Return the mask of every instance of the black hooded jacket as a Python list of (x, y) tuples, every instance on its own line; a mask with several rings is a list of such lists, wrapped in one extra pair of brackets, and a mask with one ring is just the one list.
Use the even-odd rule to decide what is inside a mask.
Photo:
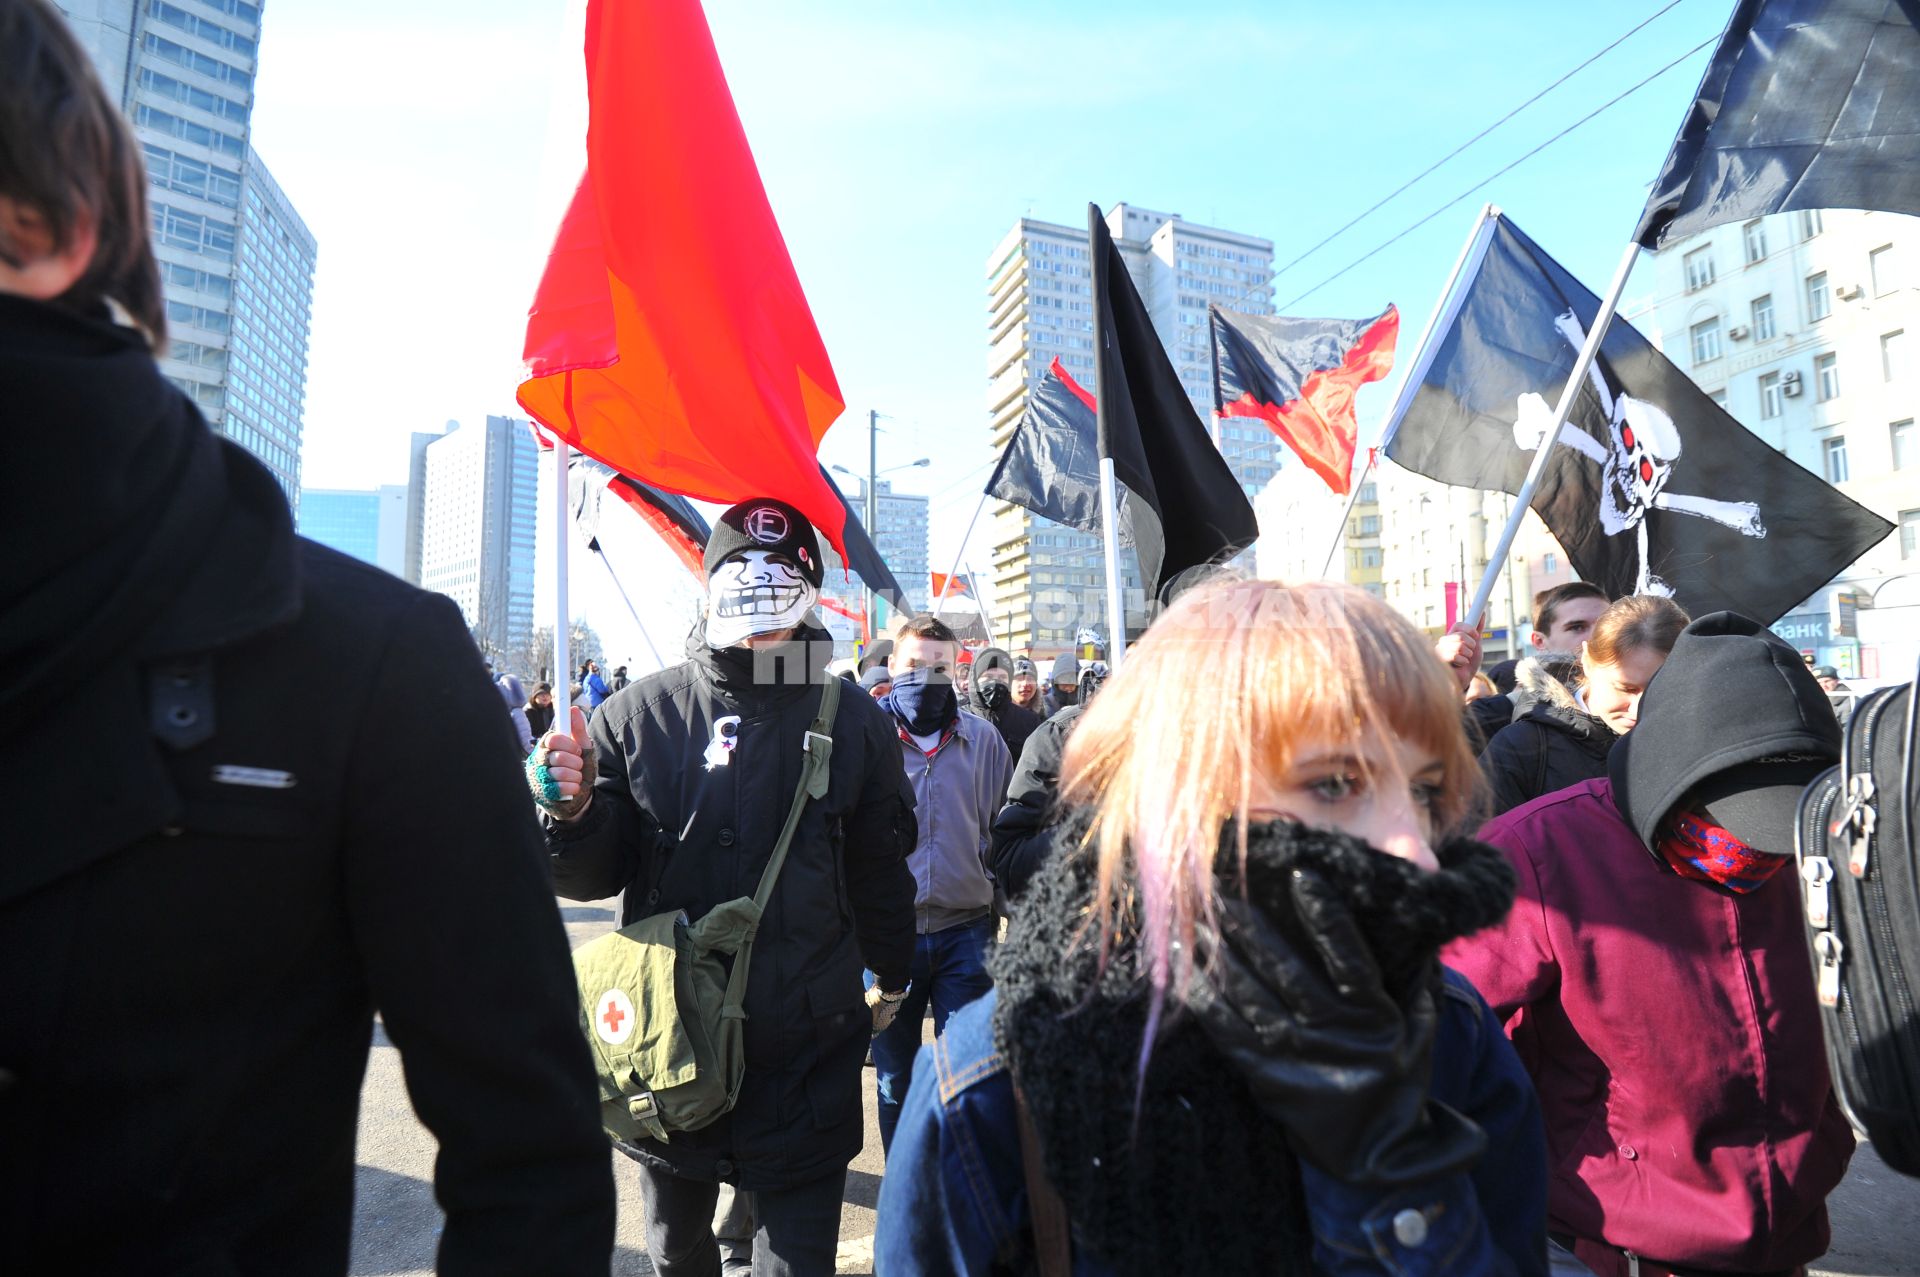
[(1520, 665), (1515, 676), (1519, 688), (1527, 692), (1533, 704), (1515, 721), (1494, 735), (1479, 759), (1489, 785), (1491, 800), (1489, 816), (1497, 816), (1536, 798), (1606, 774), (1607, 756), (1618, 737), (1605, 721), (1581, 708), (1571, 688), (1529, 660)]
[(1053, 842), (1047, 827), (1056, 815), (1056, 797), (1066, 741), (1084, 712), (1084, 706), (1071, 705), (1043, 721), (1028, 739), (1016, 762), (1005, 805), (994, 822), (987, 864), (1004, 894), (1010, 899), (1019, 895), (1051, 854)]
[(983, 670), (997, 666), (1011, 674), (1013, 666), (1011, 657), (1001, 648), (985, 648), (975, 655), (964, 708), (995, 725), (1012, 758), (1018, 760), (1028, 739), (1044, 720), (1037, 714), (1012, 702), (1010, 683), (999, 709), (990, 708), (983, 694), (981, 676)]
[(0, 797), (8, 816), (0, 863), (0, 1239), (12, 1271), (318, 1275), (348, 1270), (359, 1100), (377, 1013), (404, 1065), (413, 1105), (439, 1142), (434, 1195), (447, 1214), (436, 1269), (444, 1274), (605, 1273), (613, 1236), (613, 1186), (567, 948), (509, 721), (453, 603), (297, 536), (282, 490), (258, 460), (213, 433), (129, 329), (0, 295), (0, 382), (13, 493), (0, 515), (10, 554), (0, 568)]
[[(1695, 786), (1718, 773), (1764, 758), (1790, 758), (1806, 761), (1838, 761), (1841, 730), (1825, 696), (1797, 652), (1753, 620), (1729, 611), (1698, 618), (1686, 627), (1645, 692), (1637, 725), (1612, 751), (1607, 764), (1614, 802), (1630, 827), (1650, 849), (1661, 821)], [(1791, 852), (1790, 843), (1766, 851)], [(1728, 721), (1738, 721), (1741, 730), (1727, 730)], [(1728, 706), (1739, 706), (1737, 715), (1729, 715)]]
[[(734, 1179), (743, 1190), (791, 1187), (844, 1168), (862, 1147), (860, 1076), (871, 1021), (863, 1002), (862, 967), (875, 971), (883, 988), (905, 988), (915, 937), (915, 883), (905, 863), (918, 833), (895, 727), (886, 712), (865, 695), (841, 695), (837, 706), (828, 794), (804, 810), (758, 936), (746, 999), (746, 1076), (736, 1108), (709, 1127), (638, 1146), (645, 1159), (691, 1179)], [(556, 888), (567, 899), (592, 900), (622, 894), (621, 925), (676, 908), (697, 919), (716, 905), (754, 892), (790, 806), (800, 773), (802, 737), (818, 708), (832, 638), (809, 617), (796, 640), (760, 651), (708, 648), (701, 625), (687, 639), (688, 661), (636, 681), (604, 702), (590, 723), (598, 770), (594, 800), (577, 823), (547, 825)], [(736, 742), (725, 765), (709, 767), (704, 758), (718, 719), (738, 716)]]

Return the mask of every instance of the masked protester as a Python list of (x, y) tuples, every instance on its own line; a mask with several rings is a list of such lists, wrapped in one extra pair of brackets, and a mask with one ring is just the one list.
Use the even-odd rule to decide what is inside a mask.
[(959, 646), (955, 633), (938, 619), (923, 613), (910, 619), (897, 637), (892, 657), (893, 686), (878, 703), (893, 716), (905, 770), (915, 796), (920, 836), (908, 861), (916, 883), (916, 944), (908, 993), (896, 1022), (875, 1037), (872, 1046), (882, 1147), (890, 1146), (899, 1111), (912, 1077), (927, 1008), (931, 1006), (937, 1036), (955, 1011), (990, 988), (985, 958), (994, 933), (993, 886), (985, 865), (989, 829), (1006, 790), (1012, 760), (993, 724), (962, 710), (953, 680)]
[(1579, 652), (1578, 673), (1572, 686), (1540, 673), (1533, 661), (1521, 666), (1518, 676), (1535, 700), (1520, 717), (1495, 735), (1479, 758), (1491, 791), (1490, 815), (1498, 815), (1544, 795), (1606, 774), (1607, 756), (1615, 741), (1634, 727), (1642, 694), (1690, 618), (1668, 598), (1640, 594), (1616, 601), (1598, 618)]
[(1020, 706), (1014, 698), (1015, 662), (1003, 649), (988, 647), (976, 653), (972, 665), (972, 679), (966, 697), (965, 707), (995, 725), (1012, 758), (1017, 759), (1028, 738), (1042, 721), (1038, 715)]
[(1793, 860), (1795, 811), (1802, 786), (1839, 757), (1839, 726), (1799, 654), (1752, 620), (1723, 611), (1687, 625), (1640, 701), (1637, 724), (1610, 751), (1607, 773), (1515, 810), (1487, 825), (1481, 835), (1503, 849), (1520, 875), (1520, 901), (1503, 924), (1452, 946), (1447, 955), (1509, 1023), (1544, 1107), (1552, 1165), (1549, 1228), (1601, 1277), (1673, 1273), (1795, 1274), (1829, 1246), (1825, 1199), (1845, 1172), (1855, 1141), (1831, 1094)]
[[(861, 1070), (871, 1033), (887, 1026), (905, 997), (914, 949), (915, 887), (905, 859), (915, 845), (914, 795), (903, 770), (899, 738), (891, 717), (867, 696), (840, 696), (835, 717), (828, 793), (806, 805), (757, 939), (745, 1007), (746, 1078), (735, 1109), (706, 1128), (620, 1147), (639, 1163), (649, 1254), (662, 1276), (717, 1273), (721, 1257), (711, 1227), (721, 1180), (753, 1196), (753, 1271), (831, 1275), (847, 1166), (862, 1146)], [(534, 755), (531, 778), (544, 809), (555, 887), (566, 898), (592, 901), (623, 892), (622, 925), (677, 908), (693, 919), (754, 889), (777, 839), (799, 774), (802, 739), (818, 710), (833, 642), (813, 611), (823, 571), (815, 531), (796, 507), (760, 497), (722, 513), (706, 548), (706, 614), (687, 640), (688, 661), (631, 683), (593, 714), (589, 755), (576, 742), (587, 726), (576, 714), (572, 733), (549, 735)], [(862, 967), (875, 975), (863, 1004)]]
[(1085, 712), (1068, 746), (1060, 793), (1067, 815), (994, 965), (996, 991), (956, 1014), (917, 1075), (898, 1129), (879, 1207), (875, 1270), (898, 1274), (1034, 1271), (1034, 1201), (1059, 1200), (1076, 1274), (1544, 1274), (1544, 1147), (1536, 1101), (1497, 1021), (1465, 982), (1438, 966), (1439, 945), (1501, 918), (1512, 899), (1513, 877), (1497, 851), (1450, 834), (1472, 805), (1478, 776), (1459, 718), (1459, 694), (1423, 637), (1403, 618), (1351, 586), (1225, 580), (1197, 586), (1161, 614)]
[(532, 813), (515, 790), (522, 753), (455, 605), (297, 535), (281, 486), (258, 460), (213, 429), (155, 362), (167, 330), (138, 141), (59, 11), (45, 0), (0, 0), (0, 383), (10, 495), (0, 514), (7, 554), (0, 572), (0, 804), (0, 1252), (9, 1271), (303, 1277), (349, 1270), (357, 1113), (377, 1008), (421, 1118), (439, 1142), (433, 1192), (444, 1212), (439, 1271), (605, 1275), (614, 1235), (613, 1188), (567, 950)]

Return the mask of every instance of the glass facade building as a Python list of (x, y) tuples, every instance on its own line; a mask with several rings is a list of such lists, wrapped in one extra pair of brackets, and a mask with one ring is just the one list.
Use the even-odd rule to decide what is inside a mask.
[(166, 291), (170, 346), (160, 363), (163, 372), (193, 398), (211, 425), (261, 457), (297, 504), (315, 241), (249, 142), (262, 6), (249, 0), (57, 0), (112, 95), (132, 121), (148, 172), (152, 239)]
[(538, 450), (527, 421), (490, 415), (482, 428), (462, 430), (456, 421), (420, 449), (421, 463), (416, 469), (420, 489), (409, 497), (419, 508), (419, 585), (455, 600), (485, 652), (496, 653), (519, 649), (532, 632), (538, 475)]
[(301, 535), (367, 563), (377, 563), (379, 539), (380, 495), (377, 491), (307, 490), (302, 493), (299, 508), (298, 530)]

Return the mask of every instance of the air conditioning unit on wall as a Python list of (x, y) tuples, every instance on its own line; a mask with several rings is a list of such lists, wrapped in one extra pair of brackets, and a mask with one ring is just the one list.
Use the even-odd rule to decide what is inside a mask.
[(1749, 328), (1744, 325), (1734, 325), (1728, 331), (1728, 337), (1734, 341), (1745, 340), (1749, 335)]
[(1846, 284), (1839, 286), (1836, 290), (1836, 296), (1842, 300), (1850, 301), (1859, 298), (1863, 291), (1859, 284)]
[(1801, 374), (1795, 370), (1783, 374), (1781, 381), (1781, 392), (1786, 397), (1797, 397), (1802, 394), (1803, 387)]

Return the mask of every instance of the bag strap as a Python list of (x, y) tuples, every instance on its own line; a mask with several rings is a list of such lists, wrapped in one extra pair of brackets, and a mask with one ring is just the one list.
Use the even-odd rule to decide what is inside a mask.
[(1013, 1085), (1023, 1173), (1026, 1187), (1037, 1269), (1041, 1277), (1071, 1277), (1071, 1239), (1070, 1226), (1064, 1202), (1046, 1175), (1040, 1142), (1024, 1092), (1015, 1078)]
[(827, 791), (832, 744), (832, 726), (837, 709), (841, 679), (830, 675), (822, 686), (820, 703), (815, 718), (803, 737), (803, 756), (801, 774), (789, 812), (754, 896), (757, 912), (763, 912), (770, 898), (808, 799), (823, 797)]

